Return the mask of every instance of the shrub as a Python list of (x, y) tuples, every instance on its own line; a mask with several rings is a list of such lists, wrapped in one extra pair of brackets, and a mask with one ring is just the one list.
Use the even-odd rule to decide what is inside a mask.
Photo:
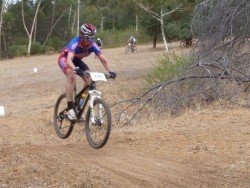
[(180, 38), (179, 33), (180, 35), (180, 29), (179, 25), (178, 25), (174, 23), (170, 23), (165, 26), (165, 30), (166, 36), (169, 40), (178, 39)]
[(178, 56), (174, 54), (169, 54), (171, 55), (166, 55), (158, 57), (156, 66), (148, 72), (146, 79), (150, 84), (158, 82), (166, 81), (171, 79), (180, 75), (182, 70), (187, 63), (189, 59), (183, 56)]
[(45, 51), (43, 46), (38, 42), (34, 42), (33, 44), (32, 42), (31, 49), (31, 55), (40, 54), (44, 53), (44, 51)]
[(63, 43), (63, 39), (58, 37), (51, 37), (53, 38), (49, 39), (48, 44), (48, 46), (52, 47), (56, 50), (60, 50), (64, 45)]
[(45, 50), (46, 54), (54, 54), (55, 52), (55, 51), (54, 47), (48, 46), (46, 46)]
[(28, 43), (28, 38), (23, 36), (14, 36), (13, 39), (13, 45), (18, 46), (23, 45), (27, 45)]
[(8, 50), (7, 57), (11, 58), (16, 57), (23, 56), (27, 55), (27, 46), (23, 45), (12, 45), (14, 46), (10, 46)]

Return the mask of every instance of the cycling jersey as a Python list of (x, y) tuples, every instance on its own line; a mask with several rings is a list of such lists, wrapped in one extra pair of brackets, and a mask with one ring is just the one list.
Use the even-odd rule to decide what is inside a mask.
[(134, 44), (136, 43), (136, 38), (131, 36), (128, 41), (129, 43)]
[(75, 37), (64, 47), (58, 59), (58, 64), (63, 71), (64, 72), (68, 67), (67, 62), (67, 58), (68, 52), (73, 52), (74, 54), (73, 63), (76, 64), (74, 65), (79, 67), (83, 70), (89, 70), (88, 66), (82, 61), (80, 60), (83, 58), (89, 56), (93, 51), (96, 55), (100, 55), (101, 54), (101, 50), (100, 49), (97, 45), (94, 40), (89, 41), (91, 42), (86, 43), (84, 42), (82, 37)]
[(75, 54), (75, 58), (81, 59), (88, 56), (93, 52), (97, 55), (100, 55), (101, 51), (99, 47), (97, 45), (94, 40), (91, 40), (89, 45), (86, 45), (84, 42), (82, 37), (75, 37), (68, 43), (62, 51), (61, 55), (65, 57), (67, 57), (68, 52), (74, 52)]

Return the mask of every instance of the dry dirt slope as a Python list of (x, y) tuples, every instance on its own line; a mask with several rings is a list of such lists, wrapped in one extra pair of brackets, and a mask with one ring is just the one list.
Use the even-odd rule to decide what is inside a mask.
[[(57, 137), (52, 126), (53, 106), (58, 95), (63, 91), (65, 78), (56, 65), (57, 54), (50, 56), (40, 56), (28, 58), (19, 58), (0, 62), (0, 104), (5, 106), (6, 116), (0, 118), (0, 187), (250, 187), (250, 170), (249, 166), (250, 158), (250, 111), (243, 108), (228, 108), (214, 105), (199, 111), (190, 111), (177, 118), (170, 118), (148, 121), (131, 126), (114, 126), (110, 139), (106, 146), (99, 150), (93, 149), (88, 145), (82, 130), (82, 125), (77, 125), (69, 139), (62, 140)], [(109, 49), (104, 52), (111, 62), (113, 67), (119, 74), (119, 78), (114, 81), (100, 86), (101, 90), (106, 94), (106, 98), (109, 102), (127, 97), (144, 85), (142, 79), (146, 69), (152, 66), (156, 56), (161, 53), (161, 49), (153, 50), (148, 46), (139, 46), (139, 53), (128, 56), (124, 56), (124, 48)], [(103, 70), (100, 64), (93, 56), (86, 60), (92, 70)], [(38, 67), (38, 73), (33, 73), (33, 67)]]

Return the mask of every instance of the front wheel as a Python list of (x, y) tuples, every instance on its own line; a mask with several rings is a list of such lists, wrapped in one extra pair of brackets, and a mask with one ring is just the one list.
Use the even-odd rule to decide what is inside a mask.
[(186, 47), (186, 41), (184, 40), (180, 42), (180, 47), (182, 47), (182, 48)]
[(131, 47), (129, 46), (127, 46), (125, 50), (125, 54), (127, 54), (131, 52)]
[(61, 94), (57, 100), (54, 111), (54, 127), (57, 134), (60, 138), (64, 139), (70, 136), (71, 133), (73, 129), (74, 125), (75, 124), (71, 122), (67, 119), (66, 115), (67, 111), (67, 105), (66, 94), (64, 93), (62, 94)]
[(138, 52), (137, 51), (137, 47), (135, 45), (132, 49), (132, 53)]
[(94, 102), (93, 109), (89, 108), (87, 112), (85, 124), (85, 131), (86, 137), (89, 143), (93, 148), (98, 149), (104, 146), (106, 143), (109, 137), (111, 130), (111, 113), (109, 107), (107, 103), (101, 99), (97, 98)]

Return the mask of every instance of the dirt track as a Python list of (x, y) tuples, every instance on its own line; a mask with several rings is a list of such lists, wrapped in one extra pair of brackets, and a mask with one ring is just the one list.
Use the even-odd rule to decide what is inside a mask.
[[(76, 125), (71, 136), (65, 140), (59, 139), (55, 133), (52, 123), (53, 107), (57, 97), (64, 89), (65, 79), (56, 64), (57, 55), (49, 55), (0, 61), (0, 104), (6, 108), (6, 115), (0, 118), (0, 187), (249, 187), (250, 183), (250, 111), (243, 108), (231, 108), (214, 105), (199, 111), (190, 111), (177, 118), (169, 118), (158, 120), (146, 120), (147, 123), (138, 123), (132, 126), (114, 126), (109, 140), (106, 146), (99, 150), (92, 149), (87, 142), (81, 125)], [(116, 100), (130, 96), (139, 89), (143, 87), (143, 76), (146, 70), (151, 67), (157, 55), (161, 53), (161, 49), (152, 50), (150, 46), (138, 46), (138, 53), (129, 56), (124, 54), (124, 48), (108, 49), (103, 51), (119, 75), (117, 80), (99, 86), (105, 94), (105, 99), (111, 103), (111, 99)], [(86, 61), (93, 71), (104, 70), (98, 60), (91, 56)], [(34, 67), (38, 68), (38, 73), (33, 72)]]

